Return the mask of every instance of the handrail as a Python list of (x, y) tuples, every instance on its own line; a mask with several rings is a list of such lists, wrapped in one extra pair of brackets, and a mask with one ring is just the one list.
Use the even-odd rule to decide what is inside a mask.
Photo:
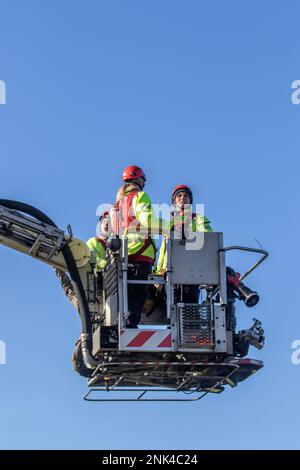
[(259, 253), (263, 255), (259, 260), (255, 263), (241, 276), (239, 280), (241, 281), (244, 279), (260, 265), (269, 255), (269, 253), (265, 250), (256, 248), (252, 248), (240, 246), (234, 246), (236, 245), (232, 246), (225, 247), (219, 250), (225, 252), (233, 250), (243, 251)]

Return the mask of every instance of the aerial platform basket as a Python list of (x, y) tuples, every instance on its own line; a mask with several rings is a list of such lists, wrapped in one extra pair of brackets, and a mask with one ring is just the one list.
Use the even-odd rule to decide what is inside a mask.
[[(188, 249), (188, 241), (172, 239), (167, 239), (167, 270), (165, 276), (150, 275), (148, 280), (128, 280), (127, 240), (124, 239), (119, 254), (112, 256), (104, 275), (104, 285), (108, 294), (105, 299), (106, 327), (100, 325), (95, 330), (93, 337), (93, 355), (103, 359), (110, 357), (110, 361), (100, 363), (87, 383), (91, 389), (84, 398), (90, 401), (108, 400), (107, 391), (125, 393), (138, 391), (137, 398), (124, 398), (125, 401), (160, 400), (187, 400), (187, 394), (195, 394), (197, 401), (208, 393), (220, 393), (226, 385), (234, 386), (240, 381), (250, 376), (264, 365), (261, 361), (250, 360), (247, 364), (234, 359), (234, 340), (232, 328), (228, 326), (227, 311), (226, 251), (234, 249), (259, 253), (263, 256), (243, 275), (243, 279), (262, 262), (267, 255), (264, 250), (241, 247), (223, 247), (223, 233), (201, 233), (204, 242), (198, 248)], [(127, 285), (133, 284), (164, 285), (166, 301), (164, 306), (158, 306), (151, 316), (136, 329), (126, 328), (126, 320), (128, 313)], [(174, 292), (177, 285), (198, 285), (205, 297), (198, 303), (175, 302)], [(110, 325), (114, 329), (115, 342), (104, 341), (102, 333)], [(165, 396), (167, 392), (176, 392), (175, 398), (149, 398), (149, 394), (161, 391)], [(101, 392), (106, 392), (99, 398), (92, 398)], [(114, 401), (123, 398), (110, 398)]]
[[(252, 328), (235, 333), (235, 310), (228, 295), (228, 286), (226, 270), (226, 252), (236, 250), (260, 254), (260, 258), (239, 278), (239, 282), (243, 280), (261, 264), (268, 255), (265, 250), (238, 246), (223, 247), (223, 233), (195, 233), (195, 240), (177, 240), (173, 233), (166, 241), (167, 264), (165, 276), (151, 274), (147, 280), (128, 279), (128, 251), (126, 235), (122, 238), (120, 248), (107, 250), (108, 262), (103, 274), (97, 271), (95, 253), (89, 251), (85, 243), (73, 237), (70, 228), (67, 235), (46, 216), (35, 208), (15, 201), (0, 200), (0, 243), (50, 265), (61, 272), (71, 271), (81, 286), (79, 297), (83, 306), (80, 316), (90, 328), (82, 333), (78, 348), (79, 360), (78, 372), (88, 378), (89, 391), (84, 399), (94, 401), (91, 395), (104, 392), (106, 398), (117, 392), (137, 392), (136, 401), (151, 400), (148, 396), (154, 392), (173, 393), (176, 401), (182, 393), (185, 401), (194, 393), (197, 401), (208, 393), (220, 393), (226, 385), (233, 386), (249, 377), (263, 366), (263, 362), (245, 358), (248, 349), (237, 349), (237, 341), (251, 344), (261, 349), (263, 332), (259, 321), (255, 320)], [(130, 314), (128, 307), (128, 288), (129, 284), (146, 284), (164, 292), (163, 301), (155, 304), (151, 312), (146, 314), (138, 328), (127, 328), (127, 321)], [(178, 286), (199, 286), (200, 302), (189, 303), (175, 296)], [(73, 260), (70, 265), (70, 255)]]

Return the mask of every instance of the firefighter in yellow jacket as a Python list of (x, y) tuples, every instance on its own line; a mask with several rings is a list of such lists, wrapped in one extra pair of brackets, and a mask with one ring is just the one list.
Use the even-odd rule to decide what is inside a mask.
[(87, 242), (88, 248), (89, 246), (90, 251), (94, 251), (96, 253), (97, 263), (97, 270), (99, 271), (105, 268), (107, 261), (106, 257), (107, 239), (111, 231), (111, 224), (110, 215), (108, 211), (106, 211), (100, 216), (99, 221), (99, 232), (96, 237), (90, 238)]
[[(191, 189), (185, 185), (177, 185), (172, 192), (172, 202), (174, 210), (171, 214), (171, 231), (176, 231), (178, 238), (184, 238), (186, 225), (191, 223), (191, 232), (211, 232), (212, 230), (209, 220), (205, 217), (192, 212), (193, 195)], [(178, 301), (192, 303), (198, 303), (199, 291), (199, 286), (195, 285), (185, 285), (176, 287), (175, 294), (175, 300)], [(167, 265), (166, 238), (163, 238), (156, 269), (156, 274), (163, 275), (166, 271)]]
[[(125, 168), (122, 175), (123, 186), (119, 190), (117, 194), (116, 203), (112, 211), (112, 218), (113, 232), (121, 236), (127, 236), (128, 248), (128, 280), (147, 280), (154, 264), (157, 250), (155, 242), (151, 237), (151, 230), (159, 231), (161, 221), (155, 216), (149, 196), (143, 189), (146, 181), (146, 177), (144, 171), (136, 166), (132, 165)], [(137, 284), (128, 284), (128, 307), (129, 313), (126, 326), (129, 328), (136, 328), (139, 322), (147, 291), (147, 285)]]

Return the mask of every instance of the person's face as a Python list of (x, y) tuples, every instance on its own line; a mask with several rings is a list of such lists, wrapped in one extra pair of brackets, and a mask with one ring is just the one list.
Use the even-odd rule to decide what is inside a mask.
[(103, 219), (100, 225), (100, 230), (102, 234), (108, 234), (109, 230), (109, 219), (105, 218), (106, 219)]
[(176, 195), (175, 200), (175, 205), (181, 209), (183, 209), (185, 205), (190, 205), (191, 203), (191, 201), (189, 195), (185, 192), (180, 192)]
[(144, 178), (140, 178), (136, 180), (137, 183), (141, 189), (143, 189), (145, 185), (145, 181)]

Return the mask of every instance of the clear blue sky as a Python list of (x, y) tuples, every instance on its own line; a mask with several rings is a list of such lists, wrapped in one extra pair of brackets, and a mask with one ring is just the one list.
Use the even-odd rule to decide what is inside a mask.
[[(120, 182), (120, 174), (124, 166), (134, 163), (144, 167), (148, 177), (147, 189), (154, 202), (167, 202), (172, 187), (181, 182), (193, 187), (196, 202), (205, 202), (206, 213), (216, 231), (224, 231), (226, 244), (256, 245), (255, 238), (271, 253), (271, 258), (249, 280), (249, 284), (261, 292), (261, 301), (254, 311), (239, 308), (239, 326), (246, 327), (256, 315), (264, 322), (267, 338), (265, 350), (251, 350), (251, 356), (265, 361), (265, 368), (251, 379), (219, 396), (211, 396), (196, 404), (90, 404), (82, 400), (86, 387), (85, 380), (74, 373), (69, 359), (80, 330), (79, 319), (65, 298), (50, 267), (0, 246), (0, 339), (7, 343), (7, 365), (0, 365), (0, 448), (93, 448), (97, 449), (132, 448), (154, 449), (299, 448), (299, 417), (300, 367), (291, 364), (291, 341), (300, 339), (299, 276), (299, 154), (300, 106), (291, 104), (291, 82), (300, 78), (299, 33), (299, 2), (181, 1), (176, 0), (78, 1), (0, 0), (0, 80), (6, 80), (8, 104), (0, 106), (1, 197), (24, 201), (43, 210), (64, 229), (71, 222), (75, 234), (83, 240), (94, 234), (96, 223), (95, 211), (99, 203), (112, 201)], [(252, 260), (246, 256), (232, 258), (230, 263), (242, 270)]]

